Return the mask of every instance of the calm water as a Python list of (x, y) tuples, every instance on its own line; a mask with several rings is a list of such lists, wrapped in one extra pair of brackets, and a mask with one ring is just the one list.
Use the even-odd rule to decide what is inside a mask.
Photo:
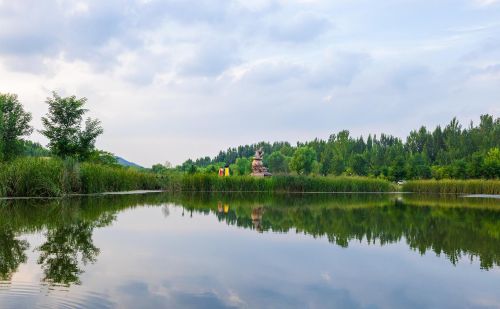
[(66, 308), (156, 308), (160, 307), (177, 308), (500, 308), (500, 200), (456, 197), (438, 198), (409, 195), (280, 195), (276, 196), (208, 195), (173, 196), (156, 194), (78, 198), (43, 201), (0, 201), (0, 308), (30, 308), (35, 307)]

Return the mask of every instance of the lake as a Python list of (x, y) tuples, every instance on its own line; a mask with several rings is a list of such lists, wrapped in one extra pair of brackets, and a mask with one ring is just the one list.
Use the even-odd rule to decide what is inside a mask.
[(0, 308), (157, 308), (161, 307), (176, 308), (500, 308), (500, 203), (499, 199), (387, 194), (316, 194), (306, 195), (230, 194), (181, 194), (151, 193), (145, 194), (76, 197), (46, 200), (0, 200)]

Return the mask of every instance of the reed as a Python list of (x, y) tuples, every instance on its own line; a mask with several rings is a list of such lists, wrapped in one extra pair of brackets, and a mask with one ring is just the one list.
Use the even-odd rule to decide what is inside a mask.
[(111, 192), (135, 190), (148, 190), (159, 189), (162, 187), (159, 179), (156, 175), (128, 168), (108, 166), (89, 163), (84, 163), (80, 165), (81, 193), (92, 193)]
[(402, 188), (403, 191), (419, 193), (448, 194), (490, 194), (495, 195), (500, 194), (500, 180), (484, 180), (480, 179), (470, 180), (461, 180), (446, 179), (442, 180), (419, 180), (409, 181), (404, 184)]
[(1, 196), (10, 196), (14, 197), (25, 196), (35, 196), (40, 197), (59, 196), (63, 194), (63, 187), (61, 179), (61, 173), (64, 167), (62, 160), (58, 160), (41, 158), (22, 158), (6, 163), (1, 164), (0, 171), (0, 192)]
[(89, 163), (81, 163), (71, 160), (63, 160), (56, 158), (39, 158), (27, 157), (0, 164), (0, 196), (7, 197), (56, 197), (71, 194), (99, 193), (109, 191), (120, 191), (150, 189), (160, 189), (162, 185), (161, 180), (154, 174), (117, 166), (111, 166)]
[(212, 192), (276, 192), (386, 192), (394, 190), (392, 184), (386, 180), (362, 177), (316, 177), (294, 176), (277, 176), (260, 178), (245, 176), (222, 177), (200, 174), (188, 175), (172, 177), (165, 181), (165, 188), (170, 191)]

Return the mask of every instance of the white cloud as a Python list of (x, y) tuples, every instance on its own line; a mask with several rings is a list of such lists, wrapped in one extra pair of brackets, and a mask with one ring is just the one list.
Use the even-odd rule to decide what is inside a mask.
[(495, 4), (499, 2), (499, 0), (475, 0), (475, 2), (482, 6), (487, 6)]
[[(43, 1), (0, 1), (0, 92), (16, 92), (34, 117), (33, 126), (40, 128), (40, 117), (47, 111), (44, 102), (51, 90), (88, 97), (92, 114), (103, 121), (105, 132), (97, 145), (146, 166), (167, 160), (177, 164), (188, 158), (216, 154), (220, 149), (263, 140), (296, 140), (317, 137), (325, 138), (335, 130), (349, 129), (355, 134), (384, 131), (402, 135), (421, 124), (432, 125), (447, 122), (454, 115), (466, 121), (486, 112), (498, 113), (500, 48), (498, 35), (500, 12), (498, 1), (486, 0), (474, 2), (489, 9), (477, 9), (469, 0), (419, 1), (380, 1), (375, 5), (371, 1), (281, 0), (225, 0), (73, 1), (49, 0)], [(32, 138), (44, 141), (36, 132)]]

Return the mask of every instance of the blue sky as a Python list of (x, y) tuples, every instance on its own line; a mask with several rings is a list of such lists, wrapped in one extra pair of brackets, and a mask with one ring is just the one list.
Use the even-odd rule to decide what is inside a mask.
[[(44, 1), (0, 0), (0, 92), (15, 92), (34, 117), (33, 124), (36, 129), (42, 128), (39, 119), (46, 111), (45, 99), (53, 89), (62, 94), (88, 97), (91, 115), (102, 120), (105, 131), (97, 146), (144, 165), (168, 161), (177, 164), (188, 158), (217, 154), (219, 149), (261, 141), (287, 140), (293, 143), (315, 137), (326, 138), (333, 132), (348, 128), (354, 135), (385, 132), (404, 137), (411, 130), (423, 124), (430, 127), (447, 123), (454, 115), (466, 125), (485, 113), (500, 115), (500, 0), (379, 0), (252, 0), (190, 0), (82, 1), (48, 0)], [(36, 132), (31, 139), (46, 143)]]

